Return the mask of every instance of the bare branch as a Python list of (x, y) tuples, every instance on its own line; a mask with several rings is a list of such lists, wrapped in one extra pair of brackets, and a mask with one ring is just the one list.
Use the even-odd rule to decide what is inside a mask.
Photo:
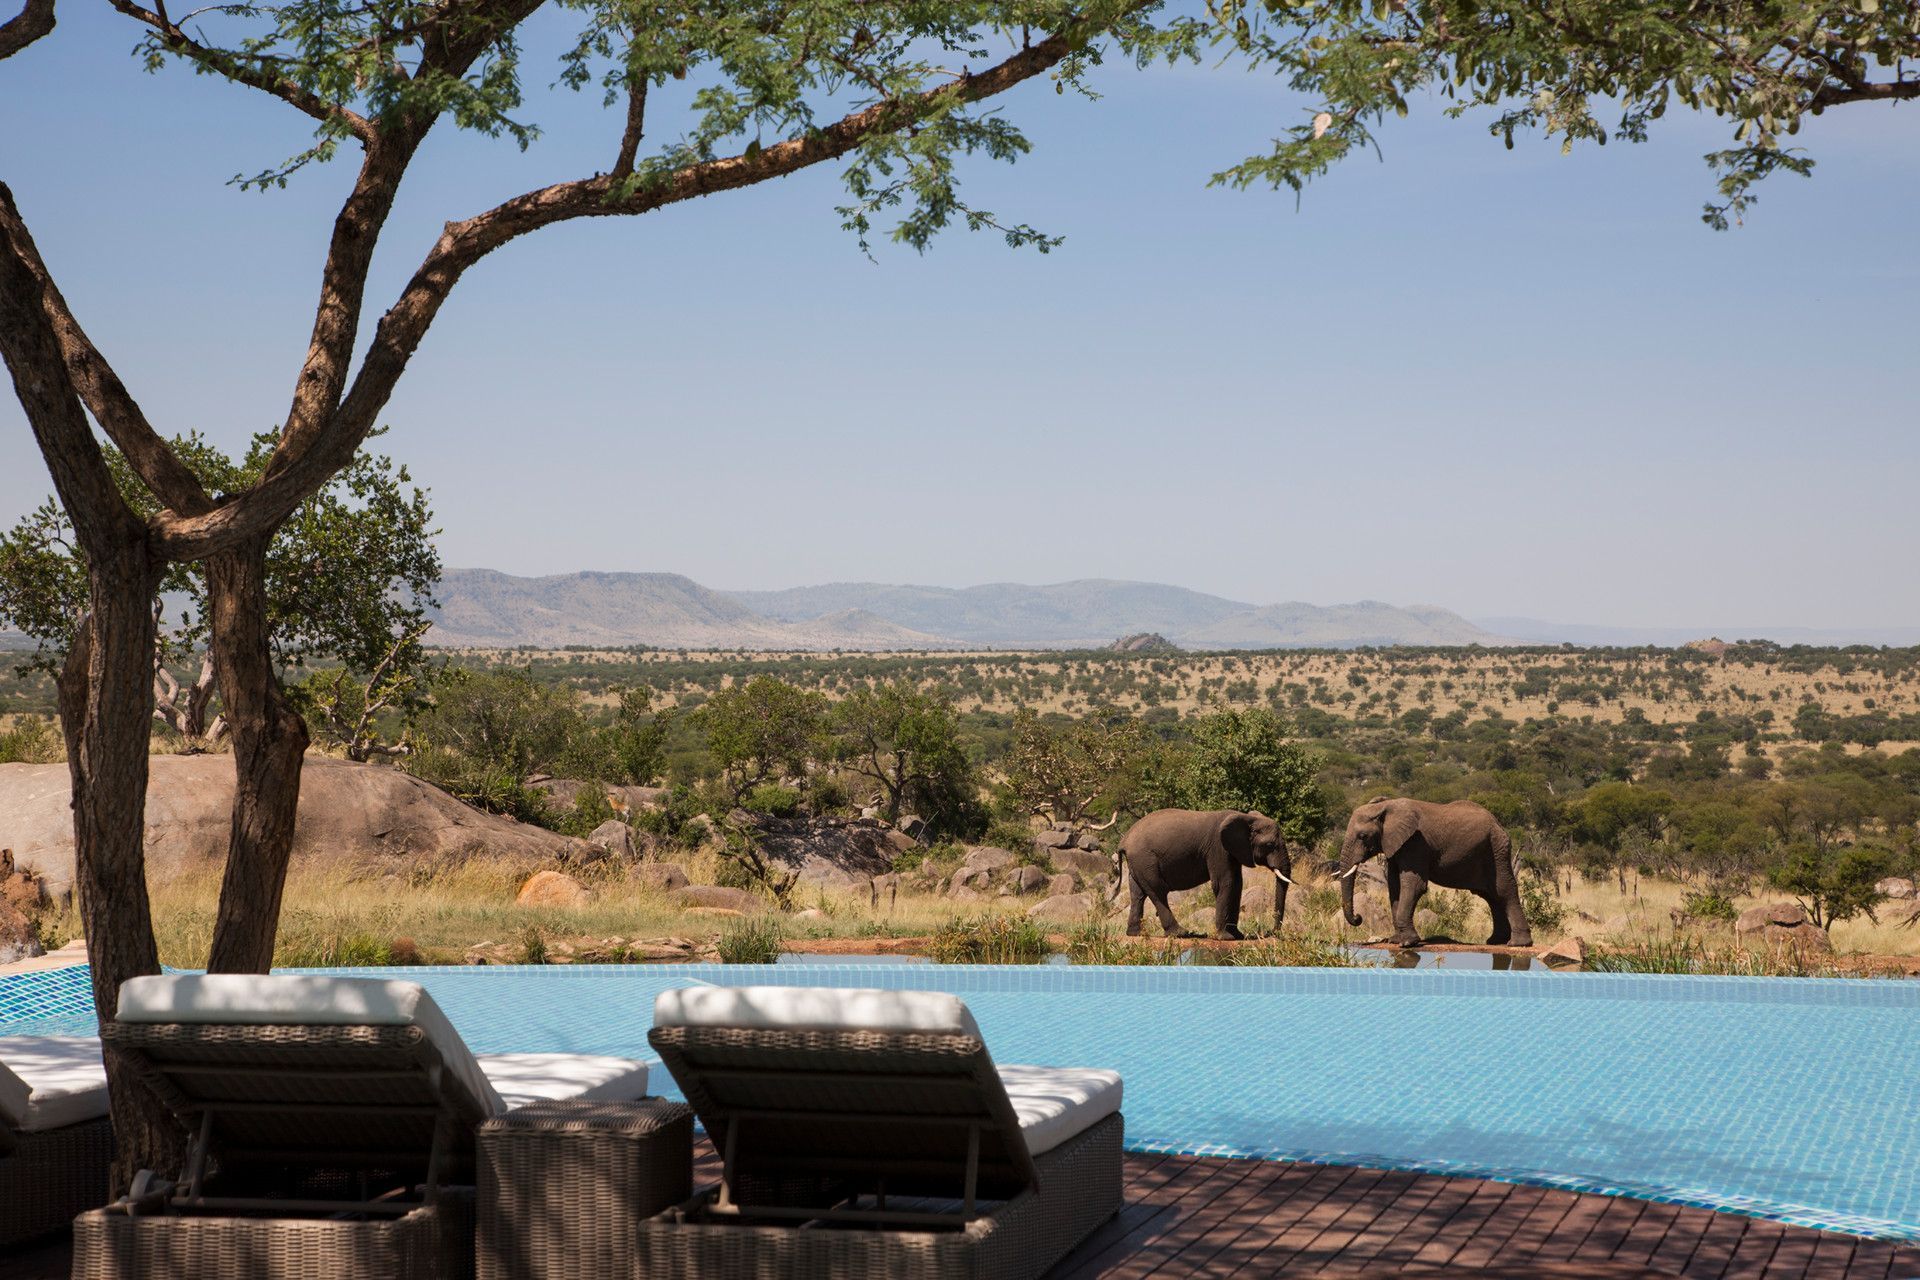
[(21, 12), (14, 18), (0, 25), (0, 60), (10, 57), (51, 32), (56, 24), (54, 0), (26, 0)]

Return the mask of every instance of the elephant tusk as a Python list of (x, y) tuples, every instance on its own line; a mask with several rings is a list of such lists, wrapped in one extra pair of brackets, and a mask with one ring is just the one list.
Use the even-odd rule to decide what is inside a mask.
[(1358, 865), (1341, 872), (1337, 878), (1344, 878), (1352, 876), (1360, 869)]
[(1276, 871), (1274, 873), (1277, 879), (1291, 886), (1295, 884), (1288, 876), (1283, 873)]

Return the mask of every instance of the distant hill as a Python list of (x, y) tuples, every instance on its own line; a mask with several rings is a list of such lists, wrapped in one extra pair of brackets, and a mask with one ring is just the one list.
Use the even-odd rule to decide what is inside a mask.
[(1359, 645), (1500, 643), (1497, 637), (1444, 610), (1424, 605), (1405, 610), (1377, 602), (1323, 607), (1297, 603), (1262, 607), (1163, 584), (1091, 580), (1036, 586), (1002, 583), (962, 589), (846, 583), (771, 592), (718, 592), (677, 574), (587, 572), (527, 579), (481, 568), (448, 571), (437, 591), (442, 602), (428, 642), (449, 647), (651, 646), (697, 648), (902, 650), (972, 647), (1007, 649), (1107, 647), (1115, 635), (1156, 634), (1183, 648), (1353, 647)]
[(453, 647), (535, 647), (648, 645), (679, 648), (832, 649), (904, 649), (952, 647), (938, 637), (922, 634), (859, 610), (843, 610), (795, 624), (771, 620), (679, 574), (585, 572), (527, 579), (480, 568), (447, 571), (437, 590), (442, 603), (427, 639), (434, 645)]
[(1256, 606), (1169, 585), (1095, 579), (1036, 586), (1004, 583), (958, 588), (862, 583), (839, 583), (777, 591), (733, 591), (725, 595), (755, 612), (777, 620), (796, 620), (851, 608), (863, 609), (899, 625), (973, 645), (997, 648), (1099, 648), (1116, 636), (1150, 630), (1173, 637), (1250, 610)]

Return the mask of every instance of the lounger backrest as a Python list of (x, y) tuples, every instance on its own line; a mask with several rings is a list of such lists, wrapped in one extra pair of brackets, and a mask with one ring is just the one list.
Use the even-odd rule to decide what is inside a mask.
[(966, 1170), (972, 1141), (982, 1198), (1008, 1198), (1036, 1180), (1015, 1113), (973, 1018), (960, 999), (943, 993), (763, 987), (682, 989), (660, 995), (650, 1038), (723, 1156), (731, 1143), (742, 1183), (816, 1174), (883, 1175), (899, 1194), (953, 1195)]
[[(415, 982), (285, 975), (164, 975), (132, 979), (122, 987), (115, 1021), (104, 1031), (184, 1125), (211, 1124), (211, 1148), (224, 1165), (251, 1163), (408, 1168), (425, 1163), (440, 1123), (466, 1134), (504, 1108), (473, 1057), (431, 997)], [(470, 1159), (471, 1141), (454, 1144), (462, 1159)]]
[(30, 1091), (30, 1087), (0, 1061), (0, 1156), (12, 1151), (16, 1143), (15, 1133), (19, 1130), (27, 1113)]

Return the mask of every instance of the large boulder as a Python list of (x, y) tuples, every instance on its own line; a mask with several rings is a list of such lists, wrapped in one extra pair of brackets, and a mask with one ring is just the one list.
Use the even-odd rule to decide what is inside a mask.
[(962, 868), (969, 871), (985, 871), (989, 873), (996, 873), (1013, 866), (1016, 861), (1015, 855), (1003, 849), (987, 846), (974, 846), (969, 848), (961, 864)]
[(1057, 849), (1074, 847), (1075, 841), (1074, 833), (1069, 829), (1052, 828), (1036, 834), (1033, 841), (1034, 848), (1044, 857), (1047, 851)]
[(1079, 923), (1093, 916), (1101, 910), (1101, 904), (1094, 894), (1082, 892), (1043, 898), (1029, 907), (1027, 913), (1030, 919), (1047, 923), (1070, 924)]
[(11, 849), (0, 849), (0, 966), (44, 954), (33, 916), (44, 903), (44, 890), (36, 877), (15, 869)]
[[(397, 768), (311, 756), (304, 761), (293, 862), (421, 866), (458, 864), (478, 855), (501, 857), (530, 868), (576, 860), (586, 847), (581, 841), (475, 809)], [(231, 755), (152, 756), (146, 807), (146, 864), (151, 883), (162, 883), (194, 867), (225, 859), (230, 829), (235, 764)], [(18, 865), (37, 874), (52, 894), (64, 896), (72, 890), (74, 863), (69, 771), (65, 764), (0, 764), (0, 846), (13, 848)]]
[(587, 843), (600, 849), (615, 858), (625, 861), (633, 860), (636, 852), (632, 829), (624, 820), (610, 819), (596, 827), (587, 837)]
[(660, 893), (669, 893), (687, 886), (690, 880), (683, 868), (676, 864), (663, 862), (647, 862), (633, 868), (630, 877), (634, 883)]
[(537, 872), (524, 883), (516, 896), (515, 905), (526, 907), (556, 907), (571, 908), (585, 906), (591, 899), (591, 892), (573, 877), (565, 873), (549, 869)]
[[(750, 827), (761, 855), (795, 873), (800, 884), (831, 889), (856, 890), (872, 877), (890, 872), (898, 851), (893, 840), (906, 838), (879, 821), (800, 816), (785, 818), (743, 813), (739, 824)], [(906, 840), (909, 849), (916, 847)]]
[(1086, 885), (1078, 874), (1071, 872), (1061, 872), (1050, 877), (1047, 884), (1047, 896), (1061, 896), (1081, 892)]
[(1013, 892), (1023, 895), (1037, 893), (1048, 887), (1050, 878), (1047, 873), (1033, 865), (1023, 865), (1013, 871), (1009, 882)]
[(1812, 923), (1803, 907), (1796, 903), (1778, 902), (1756, 906), (1741, 913), (1735, 924), (1736, 934), (1772, 946), (1819, 953), (1832, 952), (1831, 940), (1826, 930)]
[(712, 885), (690, 885), (678, 889), (669, 894), (670, 901), (683, 909), (725, 910), (744, 914), (766, 910), (769, 906), (766, 900), (748, 890)]
[(1111, 876), (1113, 869), (1113, 859), (1103, 853), (1066, 846), (1048, 850), (1046, 860), (1055, 872), (1073, 872), (1090, 881)]
[(1886, 898), (1894, 900), (1909, 900), (1916, 898), (1916, 886), (1913, 880), (1902, 877), (1889, 877), (1876, 882), (1875, 889)]

